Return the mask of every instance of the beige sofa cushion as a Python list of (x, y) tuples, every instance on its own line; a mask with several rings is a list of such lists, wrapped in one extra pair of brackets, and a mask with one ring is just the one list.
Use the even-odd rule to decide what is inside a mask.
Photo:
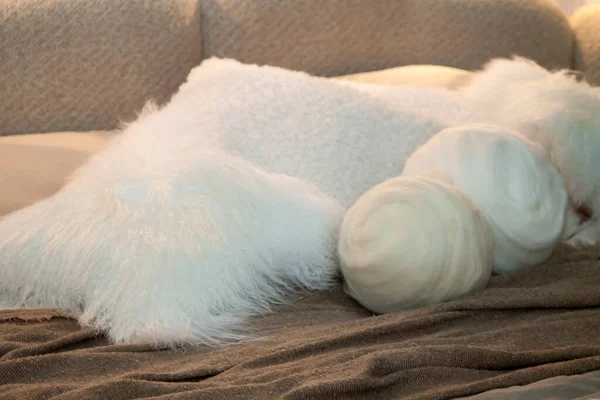
[(461, 69), (451, 67), (432, 65), (416, 65), (391, 68), (379, 71), (344, 75), (334, 79), (341, 79), (364, 83), (379, 84), (408, 85), (431, 86), (440, 86), (455, 89), (461, 87), (469, 82), (472, 72)]
[(100, 148), (114, 132), (90, 132), (86, 133), (68, 133), (38, 134), (0, 137), (0, 216), (29, 205), (53, 194), (62, 186), (66, 178), (72, 171), (85, 162), (88, 156)]
[[(75, 132), (21, 135), (0, 137), (0, 216), (31, 204), (55, 193), (63, 184), (66, 178), (72, 171), (85, 162), (88, 156), (99, 149), (117, 131), (79, 133)], [(396, 84), (436, 85), (450, 87), (455, 87), (470, 76), (470, 72), (447, 67), (429, 66), (410, 66), (394, 68), (382, 71), (338, 77), (341, 79), (348, 79), (359, 82)]]

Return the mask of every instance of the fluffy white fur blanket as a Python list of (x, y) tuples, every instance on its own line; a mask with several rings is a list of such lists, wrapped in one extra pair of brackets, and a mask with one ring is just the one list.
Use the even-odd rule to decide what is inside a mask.
[(210, 59), (193, 70), (174, 98), (160, 110), (150, 105), (122, 133), (81, 167), (57, 195), (3, 218), (0, 224), (0, 298), (7, 305), (23, 307), (60, 307), (80, 314), (80, 323), (97, 325), (115, 342), (146, 342), (160, 345), (186, 342), (215, 344), (242, 337), (236, 329), (250, 315), (267, 309), (298, 285), (308, 289), (326, 289), (338, 272), (336, 257), (337, 231), (345, 210), (362, 193), (387, 178), (400, 174), (406, 157), (443, 126), (440, 122), (426, 116), (428, 111), (405, 110), (350, 87), (325, 79), (277, 68), (246, 65), (230, 60)]
[(82, 324), (95, 324), (115, 342), (171, 345), (184, 342), (214, 344), (245, 337), (240, 324), (249, 316), (269, 309), (273, 303), (284, 301), (293, 288), (328, 289), (338, 272), (336, 245), (338, 230), (345, 211), (363, 192), (391, 177), (399, 175), (408, 156), (443, 127), (478, 118), (462, 93), (436, 88), (399, 88), (390, 89), (333, 81), (283, 69), (240, 64), (231, 60), (209, 59), (194, 69), (169, 104), (159, 109), (151, 105), (116, 138), (75, 173), (64, 188), (54, 196), (3, 218), (0, 223), (0, 300), (6, 305), (20, 307), (60, 307), (79, 314)]

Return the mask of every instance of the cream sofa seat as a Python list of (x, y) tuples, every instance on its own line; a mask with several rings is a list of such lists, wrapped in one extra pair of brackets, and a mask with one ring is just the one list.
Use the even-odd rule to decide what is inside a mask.
[(0, 216), (32, 204), (55, 193), (63, 184), (70, 173), (87, 159), (89, 155), (98, 150), (116, 132), (106, 131), (92, 132), (64, 132), (60, 133), (20, 135), (0, 137)]

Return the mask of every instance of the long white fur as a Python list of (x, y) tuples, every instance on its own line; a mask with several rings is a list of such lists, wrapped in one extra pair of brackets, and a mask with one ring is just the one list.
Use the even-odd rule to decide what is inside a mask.
[[(159, 109), (151, 106), (119, 136), (89, 160), (58, 194), (0, 220), (0, 302), (14, 306), (64, 308), (81, 314), (80, 322), (95, 324), (115, 342), (171, 345), (184, 342), (214, 344), (245, 337), (238, 329), (249, 316), (266, 310), (275, 302), (285, 301), (293, 288), (326, 289), (337, 274), (335, 245), (343, 213), (360, 195), (377, 184), (400, 173), (407, 157), (430, 137), (447, 126), (471, 121), (493, 113), (471, 113), (467, 94), (432, 88), (395, 88), (394, 95), (272, 67), (244, 65), (234, 61), (210, 59), (191, 71), (188, 79), (167, 105)], [(591, 196), (589, 189), (578, 192), (576, 183), (569, 192), (577, 202)], [(555, 157), (563, 175), (571, 178), (570, 169)], [(438, 107), (442, 92), (448, 108)], [(569, 120), (557, 126), (571, 129)]]
[(442, 123), (414, 112), (395, 108), (364, 93), (329, 80), (276, 68), (245, 65), (229, 60), (207, 60), (191, 72), (188, 80), (164, 108), (148, 107), (141, 116), (71, 176), (69, 183), (57, 195), (3, 218), (0, 223), (0, 299), (13, 305), (28, 307), (58, 307), (79, 313), (81, 323), (97, 325), (113, 342), (170, 345), (186, 342), (216, 344), (247, 337), (239, 329), (248, 316), (265, 311), (274, 303), (284, 301), (294, 288), (327, 289), (337, 274), (336, 240), (344, 210), (363, 192), (388, 177), (400, 174), (406, 156), (441, 128)]

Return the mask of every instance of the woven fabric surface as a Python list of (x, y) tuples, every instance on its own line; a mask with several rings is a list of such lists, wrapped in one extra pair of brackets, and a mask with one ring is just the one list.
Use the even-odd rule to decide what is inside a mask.
[(600, 249), (585, 251), (558, 250), (553, 259), (538, 267), (507, 275), (494, 277), (485, 291), (451, 302), (421, 309), (374, 317), (338, 290), (322, 293), (301, 293), (293, 305), (277, 307), (274, 314), (252, 320), (252, 327), (269, 338), (261, 341), (220, 349), (182, 347), (172, 350), (154, 351), (148, 347), (111, 345), (92, 328), (80, 328), (75, 321), (53, 310), (0, 311), (0, 399), (50, 399), (58, 395), (60, 399), (127, 399), (153, 397), (164, 399), (371, 399), (448, 399), (516, 385), (524, 385), (554, 376), (580, 374), (600, 368)]
[(436, 64), (472, 70), (478, 68), (492, 57), (505, 57), (515, 54), (534, 59), (546, 67), (570, 67), (573, 37), (567, 18), (557, 4), (550, 0), (480, 0), (476, 1), (454, 0), (339, 0), (317, 1), (279, 0), (202, 0), (204, 56), (232, 57), (244, 62), (274, 65), (303, 70), (318, 75), (331, 76), (383, 69), (407, 64)]
[(190, 69), (201, 61), (201, 40), (199, 6), (196, 0), (170, 0), (166, 1), (124, 0), (99, 1), (93, 0), (64, 1), (60, 0), (0, 0), (0, 135), (41, 132), (115, 129), (121, 122), (133, 119), (147, 101), (152, 98), (160, 102), (168, 99), (186, 77)]

